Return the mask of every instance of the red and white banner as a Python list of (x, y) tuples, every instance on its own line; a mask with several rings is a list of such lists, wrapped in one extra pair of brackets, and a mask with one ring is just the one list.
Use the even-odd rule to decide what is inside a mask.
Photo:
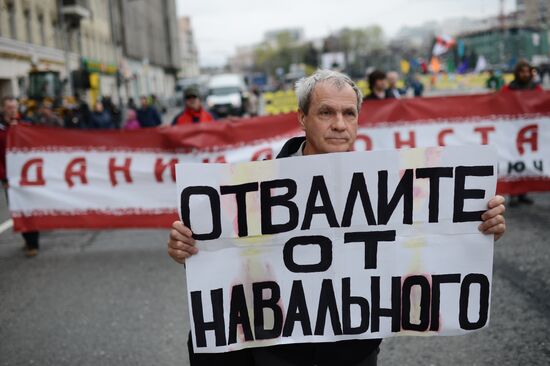
[[(174, 164), (178, 162), (233, 162), (269, 159), (275, 157), (287, 138), (301, 134), (295, 113), (227, 122), (133, 131), (87, 131), (18, 126), (9, 130), (7, 157), (10, 207), (15, 229), (21, 231), (68, 228), (109, 228), (168, 227), (177, 218)], [(550, 93), (522, 92), (467, 96), (378, 101), (365, 103), (362, 108), (356, 150), (376, 150), (415, 147), (488, 144), (495, 146), (499, 157), (499, 193), (518, 193), (550, 190)]]

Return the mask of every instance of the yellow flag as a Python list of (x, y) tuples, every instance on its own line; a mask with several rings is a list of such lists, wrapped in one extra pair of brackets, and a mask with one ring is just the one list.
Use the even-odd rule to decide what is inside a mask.
[(400, 65), (402, 74), (406, 75), (407, 74), (409, 73), (410, 69), (410, 63), (406, 60), (402, 59), (404, 60), (401, 60)]

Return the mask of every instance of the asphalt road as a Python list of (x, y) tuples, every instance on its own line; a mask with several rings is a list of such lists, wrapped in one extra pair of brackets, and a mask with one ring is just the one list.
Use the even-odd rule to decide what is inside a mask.
[[(44, 233), (41, 240), (42, 251), (35, 259), (26, 259), (21, 251), (22, 239), (9, 231), (0, 234), (0, 365), (188, 365), (186, 338), (189, 327), (185, 289), (185, 273), (183, 267), (171, 261), (165, 253), (166, 232), (156, 230), (97, 231), (71, 231)], [(507, 214), (509, 231), (496, 248), (490, 327), (477, 333), (458, 337), (403, 337), (385, 340), (378, 360), (381, 365), (550, 365), (550, 194), (537, 194), (535, 205), (510, 209)], [(0, 219), (7, 218), (5, 202), (1, 202)]]

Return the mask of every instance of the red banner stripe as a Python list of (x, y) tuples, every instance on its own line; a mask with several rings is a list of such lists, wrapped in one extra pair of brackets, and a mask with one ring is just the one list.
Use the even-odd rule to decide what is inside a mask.
[(119, 229), (123, 228), (127, 229), (138, 228), (169, 228), (175, 220), (179, 220), (177, 214), (155, 214), (133, 215), (86, 214), (88, 215), (50, 215), (28, 216), (13, 217), (14, 226), (14, 230), (18, 232), (25, 232), (38, 230), (71, 229)]

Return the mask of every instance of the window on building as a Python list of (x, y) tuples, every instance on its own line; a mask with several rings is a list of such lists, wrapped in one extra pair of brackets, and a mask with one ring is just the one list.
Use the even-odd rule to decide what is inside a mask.
[(23, 75), (22, 77), (17, 77), (17, 81), (19, 92), (19, 96), (22, 97), (26, 97), (27, 95), (27, 88), (26, 79)]
[(12, 39), (16, 39), (17, 37), (16, 27), (15, 18), (15, 9), (14, 4), (12, 1), (8, 1), (6, 5), (7, 13), (8, 13), (9, 25), (10, 34), (9, 35)]
[(29, 43), (33, 43), (32, 34), (32, 27), (31, 16), (30, 9), (29, 11), (28, 9), (24, 11), (24, 17), (26, 32), (26, 41)]
[(60, 31), (59, 33), (57, 21), (53, 20), (55, 21), (52, 21), (53, 39), (53, 47), (56, 48), (62, 48), (62, 45), (59, 39)]
[(46, 45), (45, 26), (44, 22), (44, 18), (43, 14), (39, 14), (37, 19), (38, 21), (38, 27), (40, 35), (40, 44), (45, 46)]

